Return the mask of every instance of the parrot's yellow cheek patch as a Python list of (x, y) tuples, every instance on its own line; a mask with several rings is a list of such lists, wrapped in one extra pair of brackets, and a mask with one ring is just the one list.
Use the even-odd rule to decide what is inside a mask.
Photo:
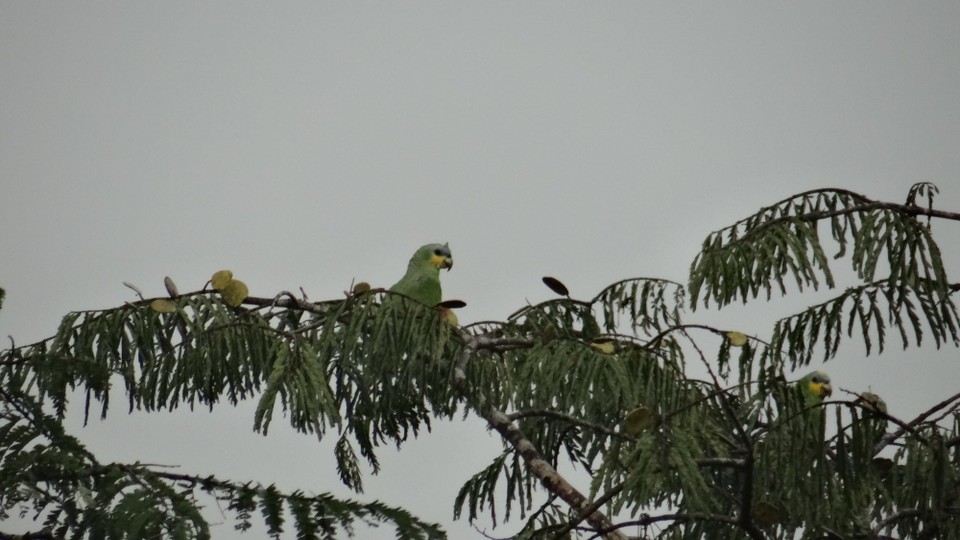
[(813, 382), (811, 382), (808, 388), (813, 394), (818, 396), (822, 399), (828, 397), (832, 394), (832, 387), (828, 384)]
[(431, 260), (432, 264), (439, 269), (444, 268), (449, 269), (453, 267), (453, 262), (451, 258), (446, 257), (438, 255), (434, 255)]

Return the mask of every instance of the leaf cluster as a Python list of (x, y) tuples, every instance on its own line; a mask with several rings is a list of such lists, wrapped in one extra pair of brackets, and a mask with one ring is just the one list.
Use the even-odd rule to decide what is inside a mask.
[(765, 292), (767, 300), (775, 289), (786, 295), (789, 280), (799, 289), (837, 286), (821, 237), (820, 225), (827, 229), (836, 247), (835, 259), (850, 253), (851, 266), (861, 283), (848, 288), (836, 297), (778, 322), (772, 333), (770, 353), (763, 361), (775, 363), (787, 361), (791, 367), (806, 366), (820, 350), (825, 361), (835, 357), (842, 335), (863, 337), (868, 355), (875, 347), (882, 352), (889, 328), (896, 330), (904, 349), (912, 342), (919, 346), (925, 331), (931, 335), (935, 345), (960, 344), (960, 318), (951, 294), (957, 289), (949, 281), (929, 218), (926, 222), (917, 217), (922, 209), (914, 203), (925, 197), (929, 210), (937, 190), (931, 183), (916, 184), (909, 192), (907, 204), (882, 203), (845, 190), (827, 189), (804, 192), (762, 209), (751, 216), (707, 236), (691, 267), (689, 287), (693, 309), (702, 300), (704, 307), (712, 300), (721, 307), (739, 299), (744, 302)]
[[(332, 428), (339, 438), (334, 450), (340, 479), (351, 489), (363, 490), (358, 453), (377, 471), (376, 447), (388, 441), (398, 444), (430, 425), (431, 417), (452, 415), (456, 408), (449, 386), (449, 366), (439, 361), (452, 346), (450, 327), (437, 319), (433, 311), (404, 298), (381, 304), (372, 293), (306, 306), (273, 302), (255, 309), (239, 309), (225, 303), (220, 294), (200, 291), (168, 300), (176, 309), (155, 310), (150, 299), (108, 310), (77, 312), (66, 315), (55, 337), (0, 353), (0, 381), (8, 394), (22, 396), (37, 405), (31, 416), (61, 431), (70, 395), (83, 392), (86, 415), (93, 409), (105, 418), (116, 386), (123, 388), (129, 411), (171, 409), (185, 405), (213, 407), (223, 399), (232, 405), (246, 399), (258, 398), (254, 426), (265, 433), (278, 406), (294, 428), (323, 438)], [(326, 496), (316, 498), (297, 493), (281, 496), (272, 488), (249, 488), (220, 482), (198, 482), (221, 495), (225, 489), (238, 497), (227, 502), (247, 523), (252, 503), (261, 506), (270, 531), (279, 531), (283, 512), (292, 512), (301, 538), (332, 537), (337, 530), (348, 531), (354, 519), (387, 521), (412, 538), (431, 538), (442, 534), (435, 526), (423, 523), (401, 510), (378, 503), (363, 505)], [(118, 484), (107, 470), (91, 462), (76, 465), (91, 485), (66, 485), (61, 492), (97, 494), (89, 506), (110, 514), (119, 524), (149, 513), (142, 507), (165, 508), (165, 517), (148, 522), (176, 537), (207, 538), (207, 527), (191, 497), (175, 496), (162, 478), (143, 487), (155, 474), (140, 466), (125, 472)], [(3, 437), (12, 474), (26, 461), (69, 462), (65, 453), (49, 454), (57, 445), (41, 445), (46, 454), (27, 446), (37, 435), (11, 417), (0, 427), (9, 435), (25, 435), (23, 442)], [(71, 517), (68, 499), (62, 494), (42, 499), (37, 515), (47, 511), (45, 528), (73, 537), (101, 537), (101, 533)], [(5, 478), (10, 490), (2, 502), (7, 509), (27, 501), (18, 495), (31, 478), (15, 474)]]

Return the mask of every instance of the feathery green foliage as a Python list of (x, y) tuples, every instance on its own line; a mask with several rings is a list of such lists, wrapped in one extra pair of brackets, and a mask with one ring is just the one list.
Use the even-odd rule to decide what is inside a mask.
[[(400, 538), (442, 538), (443, 531), (397, 507), (280, 490), (273, 485), (180, 474), (141, 464), (101, 463), (62, 427), (70, 398), (82, 392), (85, 412), (106, 415), (118, 389), (126, 398), (126, 409), (150, 411), (256, 400), (255, 427), (266, 435), (278, 413), (297, 431), (331, 439), (339, 480), (357, 493), (363, 491), (363, 461), (377, 472), (379, 447), (422, 435), (436, 421), (475, 414), (503, 438), (504, 447), (480, 472), (464, 472), (453, 515), (473, 521), (486, 514), (497, 525), (517, 517), (524, 522), (517, 538), (622, 537), (627, 524), (651, 538), (874, 538), (882, 534), (908, 538), (960, 538), (960, 394), (940, 402), (915, 419), (904, 421), (863, 399), (809, 399), (785, 371), (838, 356), (842, 336), (864, 340), (866, 352), (883, 351), (892, 330), (903, 346), (959, 345), (960, 318), (952, 298), (960, 286), (950, 282), (932, 227), (932, 217), (960, 220), (960, 216), (932, 209), (936, 187), (922, 183), (910, 190), (906, 204), (878, 202), (848, 191), (825, 189), (798, 194), (708, 236), (693, 263), (688, 285), (646, 277), (615, 282), (588, 300), (575, 299), (556, 277), (544, 281), (560, 297), (520, 308), (504, 320), (452, 326), (433, 307), (401, 291), (357, 289), (342, 299), (312, 303), (285, 293), (273, 299), (244, 298), (234, 307), (213, 290), (174, 294), (160, 305), (147, 298), (112, 309), (69, 313), (50, 340), (0, 351), (0, 511), (28, 511), (52, 538), (207, 538), (214, 534), (200, 512), (204, 497), (218, 499), (241, 531), (260, 520), (275, 538), (291, 530), (301, 539), (349, 536), (363, 522), (391, 524)], [(687, 321), (686, 303), (721, 306), (806, 288), (837, 287), (830, 255), (849, 258), (858, 282), (828, 300), (774, 323), (767, 340)], [(579, 489), (569, 481), (571, 468), (586, 472), (591, 482)]]
[(0, 499), (4, 517), (9, 509), (18, 506), (44, 518), (45, 529), (56, 538), (211, 538), (210, 527), (201, 514), (200, 494), (213, 497), (235, 517), (237, 530), (249, 529), (253, 511), (260, 508), (270, 533), (278, 537), (285, 529), (283, 511), (288, 509), (294, 517), (293, 528), (300, 538), (336, 538), (340, 532), (351, 531), (357, 522), (376, 522), (393, 524), (399, 537), (429, 539), (444, 537), (437, 525), (422, 522), (403, 510), (377, 502), (363, 503), (335, 498), (328, 494), (309, 496), (301, 492), (283, 493), (272, 486), (224, 481), (211, 476), (196, 476), (168, 472), (159, 467), (139, 464), (101, 463), (76, 439), (65, 433), (58, 419), (45, 413), (41, 404), (28, 395), (4, 390), (0, 432), (3, 447), (0, 452)]

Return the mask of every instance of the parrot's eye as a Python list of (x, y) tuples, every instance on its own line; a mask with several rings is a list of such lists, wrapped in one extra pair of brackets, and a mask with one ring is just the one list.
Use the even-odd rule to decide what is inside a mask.
[(437, 256), (449, 256), (449, 251), (444, 248), (441, 247), (434, 250), (434, 254)]

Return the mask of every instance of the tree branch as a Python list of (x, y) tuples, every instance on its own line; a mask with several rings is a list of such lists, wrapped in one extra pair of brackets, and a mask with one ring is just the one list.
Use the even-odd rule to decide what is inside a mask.
[[(858, 194), (841, 190), (830, 190), (828, 191), (842, 192), (853, 195), (862, 200), (862, 204), (830, 211), (821, 211), (795, 215), (776, 217), (746, 231), (751, 234), (781, 223), (797, 220), (811, 222), (843, 215), (866, 212), (873, 210), (889, 210), (913, 216), (921, 216), (942, 218), (956, 221), (960, 221), (960, 213), (942, 211), (910, 204), (905, 204), (875, 201)], [(801, 198), (807, 195), (828, 190), (812, 190), (781, 201), (770, 207), (763, 209), (764, 211), (774, 208), (793, 199)], [(741, 220), (735, 224), (722, 230), (734, 230), (748, 221)]]
[(921, 215), (927, 217), (934, 217), (952, 220), (956, 221), (960, 221), (960, 213), (950, 212), (908, 204), (904, 204), (874, 201), (872, 202), (848, 208), (825, 212), (814, 212), (797, 216), (796, 218), (806, 221), (815, 221), (836, 216), (878, 209), (890, 210), (914, 216)]
[(736, 518), (715, 514), (699, 513), (679, 513), (654, 516), (645, 515), (641, 519), (619, 523), (609, 529), (601, 530), (587, 540), (592, 540), (617, 529), (634, 526), (646, 527), (655, 523), (666, 521), (681, 522), (706, 521), (723, 523), (735, 526), (739, 524), (739, 520)]
[(927, 418), (942, 408), (947, 407), (960, 398), (960, 392), (942, 401), (919, 415), (909, 423), (890, 433), (883, 436), (873, 449), (873, 455), (879, 454), (884, 448), (921, 423)]
[(61, 540), (63, 537), (56, 536), (51, 533), (43, 531), (39, 531), (37, 532), (29, 532), (21, 534), (15, 534), (0, 532), (0, 540)]
[[(514, 449), (523, 459), (529, 471), (538, 478), (546, 489), (568, 503), (572, 509), (580, 513), (585, 513), (591, 507), (588, 499), (573, 486), (544, 459), (533, 444), (509, 419), (503, 412), (493, 407), (489, 407), (482, 415), (488, 422)], [(626, 540), (625, 536), (618, 532), (606, 515), (598, 511), (590, 512), (586, 519), (595, 530), (608, 530), (603, 537), (614, 540)]]
[(907, 509), (898, 512), (880, 521), (873, 530), (873, 535), (878, 537), (882, 530), (892, 525), (896, 522), (902, 519), (919, 515), (921, 510), (915, 509)]
[[(477, 411), (521, 457), (530, 473), (539, 479), (546, 490), (564, 500), (573, 510), (587, 515), (586, 519), (595, 530), (610, 529), (603, 537), (612, 540), (627, 540), (625, 536), (614, 528), (609, 518), (600, 511), (585, 512), (591, 507), (587, 498), (574, 487), (545, 460), (535, 446), (520, 430), (503, 411), (487, 404), (478, 404)], [(474, 336), (461, 332), (461, 337), (464, 341), (464, 348), (454, 368), (454, 386), (462, 395), (466, 395), (467, 383), (466, 369), (471, 359), (480, 348), (488, 348), (503, 344), (502, 340), (480, 336)]]
[(568, 523), (554, 534), (551, 540), (562, 540), (571, 531), (615, 496), (622, 492), (625, 483), (621, 482), (591, 504), (573, 520)]
[(526, 409), (507, 414), (508, 419), (512, 422), (522, 418), (537, 417), (543, 417), (560, 420), (575, 425), (588, 428), (611, 436), (628, 440), (633, 440), (634, 438), (602, 425), (584, 420), (559, 412), (543, 409)]

